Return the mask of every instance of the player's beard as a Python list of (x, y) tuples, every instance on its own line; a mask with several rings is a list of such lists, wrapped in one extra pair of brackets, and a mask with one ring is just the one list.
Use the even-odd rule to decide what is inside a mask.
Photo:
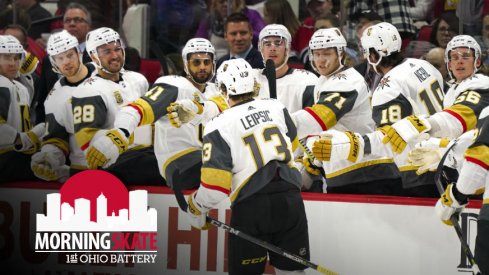
[[(194, 81), (199, 84), (204, 84), (210, 80), (210, 78), (211, 74), (206, 72), (205, 75), (205, 76), (201, 76), (203, 75), (202, 72), (194, 73), (192, 72), (190, 73)], [(201, 75), (200, 77), (199, 74), (201, 74)]]

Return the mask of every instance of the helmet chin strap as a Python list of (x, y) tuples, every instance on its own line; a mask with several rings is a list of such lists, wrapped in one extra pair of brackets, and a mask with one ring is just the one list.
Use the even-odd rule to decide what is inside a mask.
[(377, 65), (381, 62), (382, 58), (383, 57), (379, 55), (379, 60), (376, 62), (375, 63), (370, 61), (370, 57), (367, 57), (367, 59), (368, 63), (372, 66), (375, 72), (380, 75), (381, 73), (378, 72)]

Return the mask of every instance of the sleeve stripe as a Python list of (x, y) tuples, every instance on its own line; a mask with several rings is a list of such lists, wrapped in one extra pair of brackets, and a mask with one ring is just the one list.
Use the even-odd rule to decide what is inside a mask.
[(228, 189), (222, 188), (223, 187), (207, 184), (205, 182), (201, 182), (201, 186), (211, 190), (218, 191), (223, 193), (227, 195), (225, 196), (228, 196), (230, 192)]
[(463, 128), (463, 132), (466, 132), (467, 128), (467, 126), (465, 122), (461, 116), (457, 113), (451, 110), (445, 109), (447, 110), (442, 110), (444, 111), (456, 118), (461, 124)]
[[(155, 119), (155, 115), (151, 105), (145, 100), (141, 98), (140, 98), (136, 100), (131, 104), (130, 105), (134, 108), (138, 109), (138, 111), (141, 117), (140, 124), (140, 125), (144, 125), (153, 123)], [(166, 113), (166, 108), (165, 110), (165, 115)]]
[(208, 185), (215, 186), (216, 188), (220, 188), (224, 190), (229, 190), (227, 191), (228, 193), (231, 188), (232, 180), (232, 173), (228, 171), (214, 168), (206, 167), (202, 167), (201, 172), (201, 181), (206, 183)]
[(306, 111), (316, 120), (322, 129), (323, 131), (327, 130), (327, 128), (323, 121), (321, 119), (311, 108), (308, 107), (304, 109)]
[[(139, 114), (141, 118), (143, 118), (143, 113), (138, 106), (136, 106), (132, 104), (129, 104), (126, 106), (134, 108)], [(138, 126), (142, 126), (141, 125), (142, 120), (143, 119), (141, 119), (138, 124)]]
[(488, 165), (485, 163), (475, 158), (470, 157), (466, 156), (468, 157), (465, 157), (466, 161), (471, 162), (478, 165), (487, 170), (489, 170), (489, 165)]

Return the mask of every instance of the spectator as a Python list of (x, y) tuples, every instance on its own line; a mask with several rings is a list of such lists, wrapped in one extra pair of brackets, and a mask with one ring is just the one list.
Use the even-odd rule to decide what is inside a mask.
[(455, 13), (451, 12), (447, 12), (442, 14), (435, 22), (433, 26), (433, 30), (430, 37), (430, 42), (438, 47), (446, 48), (449, 41), (458, 33), (459, 21)]
[(25, 10), (29, 15), (33, 24), (32, 23), (28, 31), (28, 35), (36, 41), (36, 43), (44, 49), (46, 46), (45, 41), (41, 38), (41, 34), (46, 33), (51, 33), (50, 26), (50, 22), (46, 21), (42, 23), (35, 23), (35, 21), (46, 19), (52, 17), (51, 13), (41, 6), (37, 0), (16, 0), (15, 3), (19, 8)]
[(246, 7), (244, 0), (231, 0), (232, 6), (228, 8), (228, 0), (212, 0), (210, 15), (201, 21), (198, 29), (195, 35), (195, 37), (205, 38), (211, 41), (211, 43), (215, 46), (217, 58), (224, 56), (227, 48), (225, 36), (225, 22), (230, 14), (227, 12), (234, 13), (242, 13), (249, 19), (249, 23), (252, 30), (252, 43), (256, 48), (258, 44), (258, 36), (260, 31), (265, 26), (265, 22), (261, 16), (257, 11)]
[(489, 14), (487, 14), (482, 18), (482, 22), (481, 35), (474, 36), (478, 43), (481, 47), (482, 51), (482, 60), (484, 65), (489, 65), (488, 51), (489, 49)]
[[(293, 38), (298, 30), (301, 24), (297, 17), (294, 13), (291, 6), (287, 0), (267, 0), (264, 4), (264, 18), (267, 25), (272, 24), (280, 24), (285, 26), (291, 35)], [(290, 49), (289, 56), (297, 56), (298, 53)], [(294, 39), (291, 40), (292, 48), (296, 48)]]
[(310, 17), (305, 18), (296, 34), (293, 39), (295, 42), (292, 46), (292, 50), (298, 53), (301, 60), (303, 60), (303, 56), (307, 55), (309, 42), (314, 32), (314, 24), (316, 19), (323, 14), (332, 13), (333, 8), (334, 8), (332, 0), (306, 0), (306, 7)]
[[(442, 75), (443, 78), (445, 83), (446, 83), (450, 80), (444, 58), (445, 53), (445, 49), (444, 49), (440, 47), (438, 47), (431, 49), (425, 56), (425, 60), (432, 64), (433, 66), (439, 70)], [(445, 86), (446, 90), (447, 89), (449, 88)]]
[[(90, 29), (91, 25), (91, 15), (85, 6), (77, 3), (70, 3), (67, 7), (64, 15), (63, 22), (64, 29), (77, 38), (79, 45), (80, 52), (83, 53), (83, 63), (91, 62), (91, 60), (86, 51), (86, 42), (85, 44), (86, 35)], [(46, 56), (42, 63), (42, 71), (38, 96), (36, 99), (37, 103), (36, 112), (36, 122), (44, 121), (45, 116), (44, 107), (44, 102), (49, 92), (57, 81), (58, 81), (59, 77), (52, 69), (51, 63)]]
[(238, 58), (243, 58), (254, 68), (263, 68), (264, 66), (262, 57), (260, 53), (252, 44), (252, 27), (248, 18), (243, 13), (234, 13), (234, 14), (229, 15), (224, 26), (224, 36), (229, 48), (229, 53), (218, 60), (217, 64), (217, 68), (226, 60)]

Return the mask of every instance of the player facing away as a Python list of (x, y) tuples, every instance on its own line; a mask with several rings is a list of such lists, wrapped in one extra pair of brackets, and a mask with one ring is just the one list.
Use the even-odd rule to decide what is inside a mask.
[[(319, 29), (314, 33), (309, 44), (311, 66), (321, 75), (315, 87), (315, 104), (311, 107), (292, 114), (297, 126), (299, 138), (316, 134), (329, 129), (334, 129), (340, 131), (353, 131), (345, 133), (351, 138), (356, 138), (354, 131), (361, 135), (374, 131), (375, 124), (373, 119), (370, 104), (368, 87), (363, 77), (353, 68), (345, 68), (344, 63), (345, 58), (346, 40), (337, 28)], [(400, 186), (399, 175), (391, 157), (384, 156), (374, 153), (357, 162), (353, 157), (348, 160), (334, 159), (322, 163), (327, 181), (327, 192), (344, 193), (389, 194), (396, 193)]]
[(31, 101), (27, 88), (15, 79), (19, 73), (20, 64), (24, 61), (25, 52), (19, 41), (14, 37), (10, 35), (0, 35), (0, 145), (0, 182), (5, 182), (17, 180), (29, 180), (36, 179), (30, 168), (30, 163), (31, 155), (39, 149), (41, 139), (45, 131), (45, 125), (42, 123), (32, 127), (30, 117), (29, 105)]
[[(264, 240), (309, 260), (309, 248), (307, 220), (303, 202), (300, 193), (300, 175), (294, 164), (292, 156), (292, 144), (296, 137), (296, 129), (286, 107), (276, 99), (253, 99), (258, 90), (257, 83), (252, 74), (251, 67), (243, 58), (223, 62), (217, 73), (218, 87), (227, 99), (231, 108), (223, 112), (208, 123), (204, 130), (201, 182), (199, 189), (188, 197), (188, 217), (193, 227), (206, 230), (206, 213), (221, 201), (229, 197), (231, 201), (231, 227)], [(230, 274), (260, 274), (264, 272), (267, 256), (278, 274), (304, 274), (305, 267), (284, 257), (268, 252), (263, 248), (230, 234), (228, 261)], [(250, 263), (246, 259), (260, 259)]]
[(46, 115), (46, 134), (43, 139), (41, 150), (32, 156), (31, 167), (34, 173), (37, 177), (47, 181), (59, 181), (63, 182), (69, 177), (69, 166), (66, 165), (66, 157), (69, 156), (69, 165), (75, 169), (81, 169), (86, 165), (85, 156), (75, 141), (71, 100), (72, 94), (77, 87), (96, 70), (92, 63), (82, 64), (82, 54), (79, 49), (79, 44), (76, 38), (65, 30), (63, 31), (50, 35), (47, 45), (47, 51), (54, 71), (62, 76), (55, 84), (44, 103)]
[[(405, 117), (412, 115), (429, 115), (441, 111), (443, 98), (443, 78), (438, 70), (426, 61), (413, 58), (403, 58), (401, 52), (401, 38), (397, 29), (390, 23), (383, 22), (367, 28), (363, 33), (361, 41), (365, 57), (376, 72), (382, 75), (382, 79), (372, 95), (372, 113), (375, 124), (381, 129), (362, 136), (358, 135), (353, 136), (340, 132), (329, 133), (328, 138), (316, 141), (314, 145), (314, 154), (317, 158), (327, 160), (343, 160), (352, 159), (353, 153), (363, 156), (376, 152), (388, 156), (393, 156), (394, 160), (400, 171), (403, 187), (402, 191), (403, 195), (437, 197), (436, 189), (433, 183), (433, 173), (426, 173), (419, 177), (416, 173), (417, 168), (410, 166), (407, 158), (409, 149), (401, 154), (394, 153), (391, 148), (383, 143), (384, 134), (391, 125)], [(362, 157), (356, 157), (358, 161)]]

